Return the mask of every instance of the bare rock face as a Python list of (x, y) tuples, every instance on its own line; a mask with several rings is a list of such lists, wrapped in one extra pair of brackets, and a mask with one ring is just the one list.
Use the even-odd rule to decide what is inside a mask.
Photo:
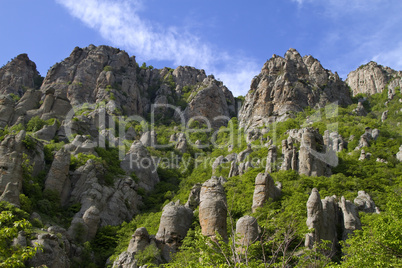
[(306, 223), (309, 229), (314, 229), (314, 232), (306, 235), (305, 246), (312, 248), (314, 243), (318, 243), (322, 240), (329, 240), (331, 243), (331, 251), (334, 251), (334, 246), (337, 241), (337, 236), (336, 227), (338, 220), (338, 206), (336, 202), (334, 197), (327, 197), (323, 200), (321, 200), (318, 190), (314, 188), (308, 200), (307, 205), (307, 221)]
[(20, 189), (19, 184), (18, 182), (11, 183), (13, 182), (9, 182), (6, 186), (4, 191), (0, 197), (0, 202), (3, 201), (9, 202), (11, 204), (15, 206), (20, 207), (19, 192), (20, 194), (19, 187)]
[(381, 93), (385, 87), (391, 80), (395, 80), (391, 86), (391, 91), (400, 84), (400, 78), (402, 75), (402, 73), (394, 70), (388, 67), (387, 68), (372, 61), (367, 64), (362, 66), (361, 66), (356, 70), (349, 73), (346, 82), (352, 90), (354, 96), (355, 95), (362, 93), (370, 95), (377, 93)]
[(352, 103), (349, 91), (347, 86), (339, 77), (337, 73), (334, 74), (330, 71), (323, 68), (319, 61), (311, 56), (304, 56), (303, 59), (295, 49), (289, 49), (286, 53), (284, 58), (275, 55), (264, 64), (260, 74), (253, 79), (251, 83), (250, 90), (246, 96), (244, 104), (239, 112), (239, 117), (240, 127), (246, 129), (256, 126), (261, 126), (269, 122), (282, 121), (289, 117), (289, 114), (302, 111), (306, 106), (315, 107), (324, 107), (326, 104), (338, 101), (338, 105), (348, 105)]
[(10, 62), (0, 69), (0, 94), (9, 94), (11, 93), (20, 96), (22, 96), (27, 88), (39, 88), (41, 80), (40, 76), (36, 68), (36, 64), (30, 60), (27, 54), (20, 54)]
[(138, 206), (140, 203), (140, 199), (136, 191), (136, 183), (130, 178), (115, 178), (113, 185), (108, 186), (104, 184), (103, 179), (105, 172), (102, 166), (92, 160), (88, 160), (86, 164), (77, 169), (71, 176), (72, 188), (71, 193), (69, 198), (69, 202), (74, 203), (80, 202), (81, 206), (80, 211), (75, 214), (69, 231), (72, 238), (76, 238), (77, 229), (84, 229), (85, 236), (78, 238), (85, 241), (91, 238), (98, 227), (109, 225), (118, 225), (125, 221), (130, 221), (135, 214), (138, 213)]
[(175, 150), (176, 149), (182, 153), (185, 153), (187, 150), (187, 141), (184, 133), (179, 133), (177, 136), (177, 142), (175, 146)]
[(14, 112), (14, 106), (15, 104), (11, 97), (8, 95), (0, 95), (0, 127), (4, 127), (9, 124), (13, 116)]
[[(194, 117), (201, 116), (207, 119), (205, 120), (199, 120), (202, 124), (206, 124), (210, 123), (211, 127), (216, 128), (227, 125), (227, 121), (230, 119), (233, 114), (229, 108), (228, 104), (233, 100), (234, 104), (234, 99), (232, 93), (224, 86), (222, 82), (215, 80), (213, 76), (208, 76), (202, 83), (197, 90), (195, 94), (184, 111), (184, 119), (187, 121)], [(227, 94), (229, 97), (227, 100)]]
[(139, 179), (139, 186), (143, 188), (148, 191), (153, 189), (155, 185), (159, 182), (159, 177), (157, 173), (157, 167), (154, 160), (148, 151), (140, 141), (134, 141), (128, 153), (125, 157), (121, 164), (121, 168), (127, 172), (127, 176), (134, 172)]
[(185, 205), (187, 207), (191, 209), (191, 210), (195, 210), (198, 206), (200, 202), (200, 198), (201, 184), (195, 184), (192, 188), (189, 195), (188, 200)]
[(275, 200), (279, 198), (281, 194), (281, 185), (275, 185), (275, 184), (271, 176), (267, 173), (259, 173), (256, 178), (255, 181), (255, 188), (253, 196), (253, 202), (252, 209), (253, 213), (255, 212), (257, 208), (261, 207), (265, 204), (264, 203), (270, 199)]
[(63, 241), (59, 239), (56, 235), (47, 233), (43, 234), (39, 235), (37, 239), (31, 241), (33, 245), (39, 245), (43, 247), (43, 251), (39, 251), (32, 259), (28, 261), (29, 267), (39, 267), (46, 264), (46, 267), (57, 268), (70, 268), (70, 260), (65, 250), (63, 245)]
[(402, 144), (399, 148), (399, 151), (396, 155), (396, 157), (398, 161), (402, 162)]
[(328, 130), (326, 130), (323, 137), (325, 146), (330, 149), (331, 149), (336, 152), (340, 152), (341, 151), (347, 147), (347, 143), (338, 132), (331, 132), (330, 134)]
[(205, 182), (202, 186), (200, 194), (200, 198), (199, 217), (202, 233), (205, 236), (211, 237), (213, 239), (217, 238), (215, 232), (219, 233), (226, 242), (227, 238), (227, 225), (226, 221), (227, 213), (227, 208), (226, 195), (223, 187), (219, 181), (217, 177), (212, 177), (211, 179)]
[(339, 204), (340, 207), (342, 211), (343, 219), (343, 226), (344, 230), (343, 235), (343, 240), (346, 240), (351, 233), (355, 230), (357, 229), (361, 229), (361, 224), (358, 212), (356, 205), (351, 202), (347, 200), (342, 196), (341, 200)]
[(369, 194), (368, 194), (364, 191), (360, 191), (359, 190), (358, 195), (354, 200), (354, 204), (357, 206), (357, 210), (360, 211), (367, 213), (379, 213), (379, 210), (372, 199)]
[[(126, 251), (122, 252), (119, 256), (114, 262), (112, 268), (138, 268), (138, 262), (134, 255), (144, 250), (151, 245), (156, 246), (155, 240), (148, 233), (147, 229), (145, 227), (137, 228), (133, 235), (128, 247)], [(162, 263), (160, 256), (157, 256), (159, 262)]]
[(265, 172), (268, 173), (275, 172), (276, 170), (277, 149), (277, 148), (275, 145), (271, 145), (268, 149), (267, 161), (266, 166)]
[(237, 162), (243, 162), (253, 151), (250, 144), (248, 144), (246, 149), (240, 152), (237, 156)]
[(71, 157), (70, 153), (63, 148), (62, 147), (55, 155), (50, 169), (45, 182), (45, 190), (50, 190), (54, 191), (58, 193), (61, 199), (62, 204), (66, 203), (71, 187), (71, 182), (69, 178), (69, 169), (70, 165)]
[[(343, 149), (343, 140), (341, 140), (339, 135), (334, 134), (332, 138), (328, 136), (326, 141), (329, 146), (325, 144), (324, 139), (316, 129), (310, 128), (304, 128), (298, 130), (294, 129), (286, 131), (289, 135), (288, 139), (282, 141), (282, 148), (283, 160), (281, 170), (295, 170), (299, 173), (309, 176), (328, 176), (331, 174), (330, 165), (337, 165), (336, 151), (332, 148), (339, 150)], [(300, 144), (300, 150), (297, 152), (297, 144)]]
[(161, 242), (162, 251), (162, 255), (166, 261), (171, 261), (171, 254), (174, 254), (178, 249), (181, 244), (181, 241), (185, 238), (186, 234), (192, 223), (193, 213), (191, 209), (181, 205), (180, 206), (179, 201), (177, 203), (171, 202), (166, 205), (163, 209), (160, 222), (159, 229), (155, 237), (157, 241)]
[(237, 221), (236, 226), (236, 233), (237, 239), (236, 243), (241, 251), (245, 251), (246, 247), (250, 245), (257, 241), (259, 236), (259, 228), (258, 224), (257, 219), (251, 216), (246, 215), (242, 217)]
[(155, 131), (148, 131), (144, 133), (143, 133), (140, 139), (140, 140), (145, 147), (154, 146), (156, 145), (156, 136), (157, 136)]
[(359, 100), (357, 107), (352, 111), (358, 116), (366, 116), (368, 114), (364, 107), (362, 102), (360, 101)]

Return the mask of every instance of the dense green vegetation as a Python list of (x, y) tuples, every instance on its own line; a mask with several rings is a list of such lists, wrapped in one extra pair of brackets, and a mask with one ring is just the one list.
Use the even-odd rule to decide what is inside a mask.
[[(402, 118), (400, 93), (385, 106), (387, 93), (385, 89), (381, 94), (370, 96), (356, 96), (354, 104), (346, 108), (328, 107), (318, 111), (309, 108), (286, 121), (270, 125), (264, 136), (278, 146), (288, 135), (287, 130), (311, 126), (318, 129), (322, 135), (325, 130), (336, 131), (348, 142), (348, 147), (338, 154), (339, 164), (333, 168), (331, 177), (311, 177), (298, 174), (294, 171), (276, 171), (271, 174), (275, 181), (282, 183), (282, 197), (278, 200), (268, 202), (253, 214), (251, 210), (255, 176), (266, 169), (263, 164), (250, 169), (243, 175), (229, 178), (225, 186), (228, 205), (228, 225), (229, 243), (214, 243), (201, 235), (197, 209), (195, 212), (192, 227), (183, 242), (181, 249), (165, 267), (265, 267), (272, 266), (321, 267), (325, 265), (335, 267), (397, 267), (402, 265), (402, 204), (402, 164), (394, 157), (402, 143)], [(168, 202), (179, 200), (182, 205), (186, 202), (192, 186), (197, 183), (203, 183), (212, 176), (212, 164), (216, 157), (244, 150), (247, 146), (244, 132), (238, 129), (238, 118), (232, 118), (227, 127), (222, 127), (218, 133), (206, 132), (191, 132), (188, 140), (194, 144), (197, 140), (209, 145), (201, 149), (190, 147), (185, 154), (175, 150), (173, 146), (161, 149), (149, 148), (151, 155), (161, 157), (177, 156), (178, 166), (168, 168), (161, 163), (158, 169), (160, 181), (152, 192), (137, 189), (143, 200), (140, 214), (119, 226), (107, 226), (99, 229), (95, 239), (83, 245), (87, 253), (94, 252), (94, 259), (84, 265), (103, 267), (107, 259), (113, 260), (122, 252), (126, 250), (130, 239), (136, 228), (145, 227), (152, 236), (157, 232), (162, 209)], [(306, 224), (306, 203), (312, 188), (317, 188), (322, 198), (334, 195), (353, 201), (360, 189), (370, 194), (381, 213), (372, 215), (360, 213), (363, 229), (355, 232), (340, 249), (339, 254), (330, 257), (325, 254), (325, 243), (310, 249), (304, 248), (304, 237), (308, 232)], [(59, 197), (50, 191), (43, 191), (46, 171), (35, 177), (31, 176), (32, 168), (25, 160), (23, 192), (21, 196), (21, 210), (1, 203), (0, 238), (0, 263), (8, 258), (28, 259), (33, 253), (32, 248), (13, 249), (8, 246), (21, 228), (29, 233), (36, 227), (42, 227), (40, 222), (29, 221), (28, 213), (39, 212), (44, 221), (67, 227), (71, 218), (80, 208), (79, 203), (62, 208)], [(123, 174), (118, 156), (118, 148), (96, 148), (96, 155), (79, 154), (71, 159), (71, 169), (74, 170), (91, 158), (106, 168), (105, 185), (112, 185), (115, 178)], [(249, 247), (247, 254), (240, 254), (233, 243), (235, 239), (234, 229), (236, 220), (245, 215), (251, 215), (257, 218), (262, 231), (261, 239)], [(365, 150), (373, 155), (368, 160), (359, 161), (360, 151), (354, 151), (366, 127), (377, 128), (381, 134)], [(167, 124), (161, 119), (155, 126), (158, 144), (169, 144), (170, 135), (179, 131), (174, 121)], [(32, 132), (53, 123), (34, 118), (25, 126), (6, 128), (0, 134), (2, 140), (6, 134), (15, 133), (22, 129)], [(140, 264), (154, 265), (159, 249), (150, 247), (137, 256)], [(48, 170), (54, 154), (65, 144), (53, 141), (45, 146), (45, 157)], [(364, 117), (357, 116), (352, 112), (357, 106), (357, 98), (367, 97), (364, 105), (370, 114)], [(264, 161), (268, 151), (267, 146), (255, 146), (250, 157)], [(215, 175), (227, 177), (230, 166), (227, 162), (219, 167)], [(185, 88), (183, 98), (176, 101), (184, 108), (193, 89)], [(143, 123), (130, 125), (138, 132), (148, 127)], [(189, 127), (199, 130), (205, 129), (199, 122), (193, 122)], [(389, 109), (388, 119), (381, 123), (381, 113)], [(165, 82), (173, 86), (172, 82), (168, 74)], [(229, 153), (226, 147), (233, 144), (233, 151)], [(255, 140), (252, 145), (260, 145), (260, 140)], [(212, 137), (216, 138), (215, 145), (210, 142)], [(27, 140), (27, 148), (32, 144)], [(143, 64), (142, 69), (150, 68)], [(139, 179), (133, 174), (133, 180)], [(385, 160), (380, 163), (377, 158)]]

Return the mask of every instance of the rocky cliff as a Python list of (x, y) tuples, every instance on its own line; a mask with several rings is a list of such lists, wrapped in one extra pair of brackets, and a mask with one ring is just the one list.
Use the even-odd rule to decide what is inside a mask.
[(352, 90), (354, 96), (360, 93), (371, 95), (376, 93), (380, 93), (387, 87), (391, 94), (395, 94), (395, 88), (402, 87), (402, 73), (400, 70), (399, 72), (387, 67), (380, 65), (373, 61), (361, 66), (357, 69), (349, 73), (346, 82)]
[(308, 106), (315, 108), (323, 107), (327, 104), (337, 101), (339, 105), (348, 105), (352, 103), (350, 93), (348, 87), (339, 77), (337, 73), (333, 73), (329, 70), (323, 68), (320, 62), (312, 56), (306, 56), (302, 57), (295, 49), (289, 49), (283, 57), (275, 55), (264, 64), (260, 74), (254, 77), (251, 83), (250, 89), (245, 98), (245, 102), (239, 112), (239, 118), (240, 126), (246, 129), (253, 127), (260, 126), (277, 121), (282, 121), (288, 118), (293, 114), (301, 111)]

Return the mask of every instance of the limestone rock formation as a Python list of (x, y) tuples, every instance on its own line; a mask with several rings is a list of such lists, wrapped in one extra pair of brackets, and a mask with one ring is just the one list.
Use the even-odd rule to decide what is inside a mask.
[(103, 181), (105, 174), (105, 169), (90, 158), (87, 163), (76, 170), (71, 176), (72, 190), (69, 198), (69, 202), (74, 203), (81, 203), (81, 210), (75, 214), (69, 230), (71, 237), (75, 237), (77, 227), (84, 228), (85, 234), (79, 239), (87, 240), (91, 238), (94, 230), (101, 226), (110, 225), (118, 225), (125, 221), (129, 221), (138, 211), (138, 206), (141, 202), (136, 190), (136, 183), (130, 178), (115, 178), (113, 185), (107, 186)]
[(195, 210), (198, 206), (200, 202), (200, 198), (201, 184), (195, 184), (192, 188), (189, 195), (188, 199), (185, 205), (187, 207), (191, 209), (191, 210)]
[(150, 153), (148, 151), (140, 141), (134, 141), (129, 151), (126, 155), (124, 159), (121, 163), (121, 168), (127, 172), (127, 175), (131, 175), (134, 171), (139, 180), (139, 186), (143, 188), (148, 191), (153, 189), (155, 185), (159, 182), (159, 177), (157, 173), (157, 167), (155, 163), (155, 159), (151, 157)]
[(362, 93), (370, 95), (377, 93), (381, 93), (384, 89), (387, 84), (391, 82), (390, 86), (388, 87), (392, 92), (394, 89), (402, 84), (402, 73), (394, 70), (388, 67), (385, 67), (376, 63), (372, 61), (367, 64), (362, 66), (361, 66), (356, 70), (349, 73), (346, 82), (352, 90), (354, 96), (355, 95)]
[(179, 133), (177, 136), (177, 138), (175, 148), (176, 149), (182, 153), (185, 153), (187, 149), (187, 141), (184, 133)]
[(362, 102), (360, 101), (359, 100), (357, 107), (352, 111), (358, 116), (366, 116), (367, 114), (367, 112), (364, 107)]
[(306, 223), (309, 229), (314, 229), (314, 232), (306, 235), (305, 246), (310, 248), (315, 244), (313, 243), (318, 243), (322, 240), (329, 240), (331, 243), (331, 250), (332, 252), (337, 241), (337, 235), (336, 226), (338, 219), (337, 215), (338, 211), (338, 206), (336, 202), (334, 197), (327, 197), (322, 201), (320, 195), (316, 188), (314, 188), (308, 200), (307, 205), (307, 221)]
[[(302, 174), (309, 176), (329, 176), (331, 173), (330, 166), (337, 166), (337, 157), (334, 148), (338, 150), (344, 146), (339, 143), (343, 143), (335, 132), (332, 138), (328, 137), (326, 142), (331, 146), (326, 146), (324, 139), (319, 133), (317, 129), (309, 128), (287, 130), (289, 135), (288, 139), (282, 141), (282, 148), (283, 160), (281, 170), (295, 170)], [(300, 150), (297, 152), (297, 144), (300, 144)]]
[(71, 157), (69, 152), (68, 152), (62, 147), (55, 155), (50, 169), (48, 173), (47, 178), (45, 182), (45, 190), (51, 190), (56, 192), (59, 194), (62, 204), (66, 203), (71, 187), (71, 182), (69, 178), (69, 172)]
[(27, 261), (30, 267), (38, 267), (44, 265), (50, 268), (70, 268), (70, 260), (65, 250), (63, 240), (59, 239), (55, 234), (46, 233), (38, 235), (37, 239), (32, 240), (32, 245), (38, 245), (42, 246), (43, 250), (37, 252), (35, 256), (31, 260)]
[(143, 133), (140, 139), (141, 143), (146, 147), (155, 146), (157, 144), (156, 141), (156, 136), (157, 136), (155, 131), (148, 131), (144, 133)]
[(255, 181), (255, 188), (253, 196), (253, 202), (252, 207), (253, 213), (255, 212), (257, 208), (261, 207), (265, 204), (264, 203), (270, 199), (275, 200), (279, 198), (281, 194), (281, 184), (275, 185), (275, 184), (271, 176), (267, 173), (259, 173), (256, 178)]
[(259, 228), (258, 224), (257, 219), (251, 216), (246, 215), (242, 217), (237, 221), (236, 226), (236, 233), (237, 239), (236, 243), (240, 249), (240, 251), (245, 251), (245, 248), (250, 245), (257, 241), (259, 236)]
[(239, 162), (239, 163), (244, 161), (253, 151), (250, 144), (248, 144), (246, 149), (240, 152), (237, 156), (237, 162)]
[(20, 207), (20, 203), (19, 194), (20, 193), (19, 189), (20, 187), (18, 182), (8, 182), (4, 190), (0, 197), (0, 202), (3, 201), (9, 202), (11, 204), (15, 206)]
[(227, 213), (227, 208), (226, 195), (223, 187), (215, 176), (202, 184), (200, 196), (199, 218), (201, 227), (202, 235), (210, 237), (213, 239), (217, 238), (215, 232), (217, 232), (221, 235), (224, 240), (227, 240), (227, 225), (226, 221)]
[(186, 234), (192, 223), (193, 213), (191, 209), (186, 207), (179, 204), (179, 200), (176, 203), (172, 202), (168, 203), (163, 209), (160, 222), (159, 229), (155, 237), (157, 241), (161, 243), (162, 250), (162, 254), (163, 258), (167, 261), (171, 261), (171, 254), (175, 253), (178, 249), (181, 244), (181, 240), (185, 238)]
[(22, 96), (26, 89), (31, 88), (39, 88), (41, 84), (41, 78), (36, 68), (36, 64), (30, 60), (27, 54), (20, 54), (10, 62), (0, 69), (0, 94), (9, 94), (11, 93), (20, 96)]
[(354, 203), (357, 207), (357, 210), (360, 211), (367, 213), (379, 213), (379, 210), (372, 199), (369, 194), (368, 194), (364, 191), (358, 191), (358, 196), (354, 199)]
[(342, 196), (339, 206), (341, 208), (343, 217), (343, 240), (346, 240), (351, 233), (355, 230), (357, 229), (361, 229), (361, 224), (358, 212), (356, 205), (348, 200), (347, 200)]
[(396, 155), (396, 157), (398, 161), (402, 162), (402, 144), (399, 148), (399, 151)]
[(207, 76), (197, 90), (195, 96), (193, 96), (185, 110), (183, 115), (186, 122), (192, 118), (199, 116), (203, 117), (207, 120), (200, 120), (197, 118), (202, 124), (210, 124), (214, 128), (218, 128), (222, 126), (226, 126), (228, 121), (234, 115), (229, 106), (234, 104), (234, 99), (232, 93), (224, 86), (222, 82), (215, 80), (213, 76)]
[(265, 172), (268, 173), (275, 172), (276, 170), (277, 151), (277, 147), (275, 145), (271, 145), (268, 149), (268, 152), (266, 166)]
[(348, 105), (352, 103), (349, 91), (347, 86), (337, 74), (323, 68), (319, 61), (311, 56), (304, 56), (303, 59), (295, 49), (289, 49), (286, 53), (284, 58), (275, 55), (265, 63), (260, 73), (252, 80), (249, 92), (246, 96), (245, 101), (239, 113), (239, 117), (240, 127), (247, 129), (251, 127), (264, 125), (269, 122), (282, 121), (289, 117), (290, 113), (301, 112), (306, 106), (315, 107), (323, 107), (329, 103), (336, 102), (340, 105)]

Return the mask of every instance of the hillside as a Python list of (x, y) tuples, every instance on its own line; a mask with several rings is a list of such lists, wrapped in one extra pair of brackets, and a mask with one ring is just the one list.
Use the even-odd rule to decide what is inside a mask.
[(91, 45), (85, 48), (75, 48), (69, 57), (51, 67), (45, 77), (40, 77), (33, 62), (23, 53), (0, 69), (0, 262), (0, 267), (150, 267), (324, 267), (402, 267), (402, 156), (402, 78), (399, 72), (372, 62), (350, 73), (346, 82), (311, 56), (302, 56), (293, 48), (282, 57), (274, 55), (254, 78), (247, 96), (235, 98), (224, 84), (202, 70), (187, 66), (158, 69), (136, 62), (136, 58), (117, 48)]

